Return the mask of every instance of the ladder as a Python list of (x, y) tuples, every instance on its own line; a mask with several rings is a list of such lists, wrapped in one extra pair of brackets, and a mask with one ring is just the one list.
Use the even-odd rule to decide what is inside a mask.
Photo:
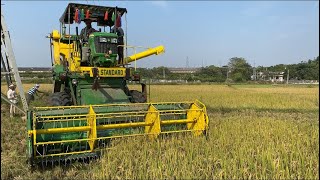
[(28, 106), (25, 95), (18, 69), (13, 51), (10, 37), (9, 32), (6, 25), (4, 17), (1, 10), (1, 64), (3, 71), (2, 73), (1, 71), (1, 76), (5, 75), (8, 88), (9, 88), (9, 86), (12, 82), (11, 76), (13, 76), (15, 82), (18, 89), (21, 100), (23, 106), (23, 110), (16, 105), (12, 103), (8, 99), (6, 95), (4, 95), (1, 91), (1, 99), (2, 99), (13, 105), (19, 110), (23, 112), (26, 116), (27, 109), (28, 111)]

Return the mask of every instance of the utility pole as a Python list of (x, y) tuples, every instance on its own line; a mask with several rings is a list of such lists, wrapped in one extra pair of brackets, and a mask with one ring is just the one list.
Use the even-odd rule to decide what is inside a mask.
[(163, 67), (163, 77), (165, 80), (165, 67)]
[(227, 69), (227, 81), (228, 79), (229, 69)]
[(288, 85), (289, 77), (289, 67), (288, 69), (287, 73), (288, 71), (287, 76), (287, 83)]
[(186, 62), (186, 68), (189, 68), (189, 60), (187, 55)]
[(227, 68), (227, 77), (226, 81), (228, 82), (229, 76), (229, 65)]
[(253, 80), (256, 81), (256, 72), (255, 65), (255, 61), (254, 61), (253, 74)]

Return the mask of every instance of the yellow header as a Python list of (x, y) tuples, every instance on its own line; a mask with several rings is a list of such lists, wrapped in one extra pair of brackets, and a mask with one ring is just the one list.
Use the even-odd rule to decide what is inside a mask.
[[(98, 76), (101, 77), (125, 77), (126, 75), (126, 68), (99, 68), (98, 66)], [(82, 73), (90, 73), (90, 77), (93, 77), (92, 67), (80, 67), (81, 74)]]

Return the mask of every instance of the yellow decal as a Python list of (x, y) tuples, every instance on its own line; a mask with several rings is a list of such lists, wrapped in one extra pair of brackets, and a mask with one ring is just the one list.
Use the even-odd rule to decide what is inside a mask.
[[(98, 76), (101, 77), (125, 77), (126, 75), (126, 68), (99, 68), (98, 66)], [(82, 74), (85, 74), (90, 73), (90, 77), (94, 77), (93, 76), (92, 68), (94, 67), (80, 67), (80, 70)]]
[(124, 77), (125, 75), (125, 69), (111, 68), (99, 68), (99, 76), (102, 77)]

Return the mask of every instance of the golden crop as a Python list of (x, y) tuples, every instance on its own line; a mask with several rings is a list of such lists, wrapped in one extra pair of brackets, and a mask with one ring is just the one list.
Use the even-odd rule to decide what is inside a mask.
[[(6, 179), (319, 179), (319, 87), (295, 86), (249, 85), (151, 85), (151, 102), (170, 101), (192, 101), (197, 98), (207, 106), (210, 122), (210, 128), (208, 138), (202, 137), (194, 137), (190, 134), (175, 134), (168, 136), (163, 136), (152, 142), (146, 137), (125, 138), (112, 141), (111, 149), (104, 152), (103, 156), (98, 160), (89, 164), (77, 163), (69, 167), (56, 167), (51, 170), (37, 170), (32, 172), (28, 169), (26, 161), (26, 125), (20, 118), (8, 119), (7, 105), (1, 105), (1, 178)], [(50, 85), (41, 85), (40, 90), (51, 92)], [(6, 89), (2, 84), (1, 91), (5, 93)], [(140, 86), (130, 86), (138, 90)], [(25, 85), (26, 89), (33, 85)]]

